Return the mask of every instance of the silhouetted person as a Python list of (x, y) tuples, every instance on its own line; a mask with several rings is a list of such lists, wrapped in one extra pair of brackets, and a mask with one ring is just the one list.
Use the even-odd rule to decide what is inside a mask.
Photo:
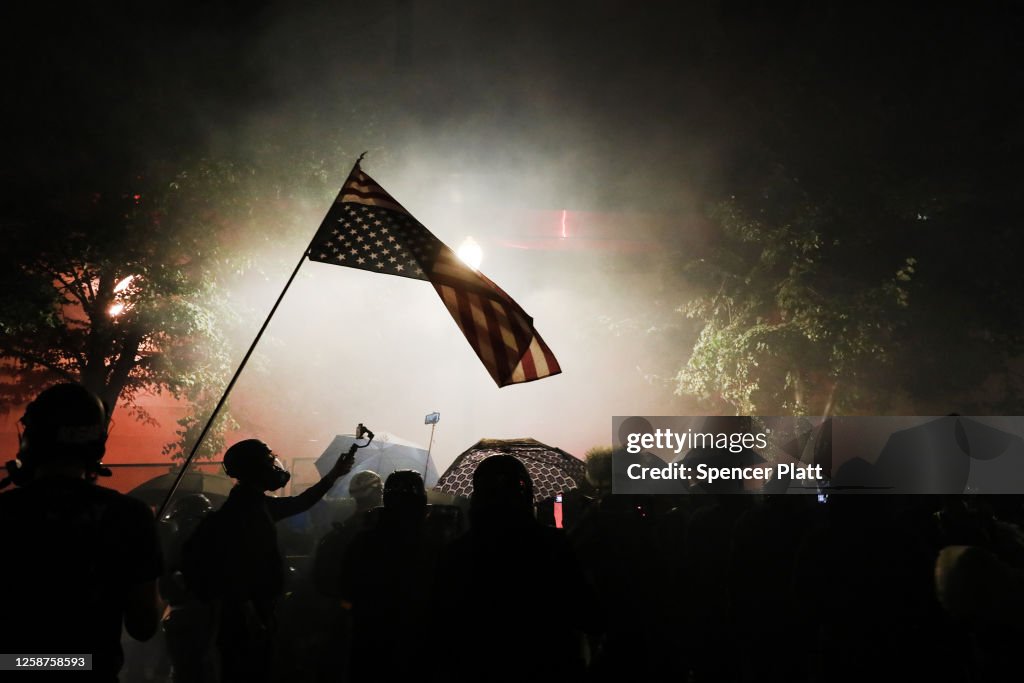
[(356, 515), (383, 505), (383, 481), (377, 473), (369, 470), (365, 470), (354, 474), (349, 484), (349, 494), (356, 503)]
[(162, 623), (167, 649), (172, 665), (172, 680), (184, 683), (202, 683), (216, 680), (213, 641), (216, 623), (213, 606), (201, 600), (187, 589), (181, 572), (183, 543), (193, 534), (200, 523), (213, 509), (211, 501), (204, 494), (189, 494), (176, 501), (168, 515), (160, 522), (166, 569), (160, 581), (161, 594), (170, 606)]
[(238, 481), (222, 508), (209, 516), (191, 540), (197, 545), (192, 551), (217, 556), (207, 558), (219, 573), (203, 591), (219, 603), (220, 619), (217, 644), (220, 655), (221, 677), (223, 682), (268, 680), (272, 672), (275, 626), (274, 608), (285, 587), (284, 560), (279, 548), (275, 523), (282, 519), (308, 510), (352, 467), (352, 459), (340, 457), (334, 467), (318, 482), (298, 496), (274, 498), (265, 493), (285, 487), (290, 476), (267, 445), (255, 438), (235, 443), (224, 453), (225, 472)]
[(753, 497), (742, 494), (742, 484), (736, 487), (737, 493), (708, 496), (714, 500), (693, 510), (686, 532), (686, 555), (684, 565), (687, 598), (685, 618), (687, 624), (687, 643), (691, 653), (692, 679), (700, 683), (737, 680), (737, 659), (734, 653), (735, 643), (730, 640), (728, 617), (730, 611), (729, 572), (731, 551), (735, 524), (740, 517), (753, 504)]
[(352, 680), (358, 682), (378, 679), (381, 663), (387, 663), (388, 678), (395, 680), (412, 680), (427, 663), (427, 623), (430, 589), (434, 571), (436, 552), (423, 533), (428, 504), (422, 478), (417, 471), (404, 470), (392, 473), (385, 482), (382, 507), (375, 524), (359, 533), (352, 542), (345, 557), (340, 585), (341, 598), (351, 610), (353, 631), (351, 668)]
[(351, 657), (352, 625), (350, 605), (342, 606), (341, 593), (342, 570), (350, 546), (357, 535), (367, 527), (380, 511), (383, 500), (383, 481), (376, 472), (365, 470), (354, 474), (349, 482), (349, 493), (356, 505), (355, 512), (342, 521), (334, 521), (331, 528), (318, 543), (314, 560), (313, 579), (316, 590), (322, 596), (327, 596), (330, 600), (322, 603), (324, 615), (326, 635), (314, 655), (319, 678), (334, 682), (348, 679)]
[(369, 470), (365, 470), (354, 474), (349, 483), (349, 493), (356, 504), (355, 512), (343, 522), (333, 522), (333, 528), (318, 542), (314, 566), (314, 579), (317, 589), (325, 595), (332, 597), (340, 597), (340, 582), (344, 558), (353, 539), (368, 525), (370, 516), (383, 504), (383, 481), (377, 473)]
[(798, 552), (794, 566), (793, 603), (798, 621), (793, 630), (805, 638), (805, 660), (811, 681), (900, 681), (915, 680), (940, 681), (963, 680), (956, 668), (958, 657), (954, 645), (944, 641), (940, 608), (934, 593), (934, 553), (921, 536), (896, 513), (900, 497), (889, 495), (860, 496), (838, 491), (828, 498), (825, 525), (809, 533)]
[[(1020, 679), (1019, 644), (1024, 633), (1019, 617), (1024, 610), (1024, 529), (1005, 519), (1015, 506), (1010, 496), (980, 497), (968, 500), (951, 496), (941, 514), (942, 535), (953, 542), (939, 552), (935, 568), (935, 585), (938, 598), (953, 626), (962, 629), (962, 641), (971, 643), (968, 667), (972, 680), (1012, 681)], [(954, 505), (960, 508), (959, 520), (952, 520)]]
[[(663, 668), (661, 653), (665, 652), (666, 623), (678, 616), (667, 611), (668, 598), (658, 577), (668, 569), (665, 550), (657, 548), (654, 521), (654, 501), (661, 496), (616, 493), (607, 495), (590, 506), (576, 527), (568, 533), (573, 549), (599, 592), (606, 630), (600, 646), (595, 649), (592, 681), (654, 680)], [(677, 648), (671, 647), (673, 660), (682, 658)]]
[(8, 463), (8, 469), (19, 488), (0, 495), (0, 527), (3, 531), (4, 558), (0, 565), (0, 584), (3, 588), (3, 603), (0, 608), (0, 649), (8, 653), (93, 654), (92, 681), (116, 681), (124, 660), (120, 642), (123, 625), (130, 637), (145, 641), (156, 633), (162, 605), (157, 592), (157, 579), (161, 571), (161, 556), (153, 515), (146, 504), (95, 484), (96, 477), (110, 472), (101, 466), (107, 436), (108, 410), (97, 396), (78, 384), (60, 384), (43, 391), (28, 407), (20, 421), (24, 428), (18, 455), (19, 466)]
[(802, 660), (781, 655), (792, 642), (796, 629), (789, 588), (797, 554), (806, 533), (813, 523), (817, 497), (812, 495), (781, 495), (765, 496), (761, 502), (742, 513), (734, 525), (727, 577), (731, 617), (730, 622), (732, 643), (754, 629), (758, 631), (758, 637), (746, 639), (743, 647), (732, 650), (738, 665), (734, 680), (754, 683), (764, 680), (798, 680)]
[(594, 597), (561, 530), (540, 525), (534, 517), (532, 480), (523, 464), (511, 455), (495, 455), (484, 460), (474, 472), (470, 511), (470, 531), (450, 545), (443, 554), (438, 572), (439, 586), (436, 602), (438, 612), (453, 615), (450, 625), (435, 630), (440, 646), (453, 648), (452, 662), (439, 677), (447, 681), (517, 681), (528, 680), (575, 681), (583, 679), (585, 662), (582, 652), (583, 634), (600, 631), (600, 618)]
[[(648, 648), (654, 639), (661, 637), (665, 629), (655, 625), (652, 598), (659, 584), (652, 580), (655, 571), (664, 571), (665, 552), (656, 553), (651, 514), (651, 496), (633, 494), (613, 493), (613, 469), (625, 470), (618, 458), (638, 460), (640, 456), (627, 454), (624, 448), (594, 447), (586, 455), (586, 477), (595, 496), (573, 529), (566, 531), (572, 547), (600, 595), (606, 631), (600, 644), (595, 644), (592, 668), (594, 681), (615, 680), (623, 676), (650, 679), (658, 665), (655, 647)], [(628, 433), (651, 431), (650, 423), (642, 418), (628, 418), (620, 428), (619, 441), (625, 444)], [(657, 595), (658, 604), (665, 604), (665, 596)], [(617, 479), (615, 485), (617, 491), (621, 488)]]

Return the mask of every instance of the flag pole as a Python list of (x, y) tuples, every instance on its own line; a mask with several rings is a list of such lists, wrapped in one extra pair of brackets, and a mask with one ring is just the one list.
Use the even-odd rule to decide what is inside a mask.
[[(303, 253), (251, 344), (206, 422), (200, 434), (176, 476), (174, 481), (157, 513), (157, 520), (161, 518), (179, 486), (181, 481), (194, 459), (200, 447), (224, 405), (229, 395), (286, 294), (308, 256), (316, 237), (316, 232)], [(359, 165), (367, 153), (363, 151), (353, 166), (342, 188), (346, 185), (359, 168)]]

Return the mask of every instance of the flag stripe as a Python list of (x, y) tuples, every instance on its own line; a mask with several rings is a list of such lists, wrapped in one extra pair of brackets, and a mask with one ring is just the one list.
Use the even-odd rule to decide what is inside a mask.
[(490, 301), (479, 299), (479, 307), (485, 320), (490, 340), (490, 345), (497, 365), (503, 377), (507, 377), (514, 368), (514, 364), (510, 361), (503, 338), (502, 331)]
[(357, 165), (343, 187), (320, 227), (308, 253), (309, 259), (375, 272), (430, 281), (472, 348), (498, 386), (535, 380), (561, 371), (553, 355), (536, 333), (532, 318), (504, 291), (480, 272), (470, 268)]
[[(456, 320), (470, 344), (491, 376), (500, 384), (501, 378), (494, 363), (494, 358), (487, 345), (482, 343), (487, 337), (480, 334), (474, 319), (469, 295), (452, 288), (454, 298), (457, 305), (457, 311), (458, 316)], [(456, 312), (452, 311), (454, 317)]]
[(543, 376), (549, 374), (549, 371), (544, 353), (537, 343), (537, 341), (535, 337), (528, 352), (536, 368), (535, 373), (536, 376)]
[(503, 342), (506, 348), (514, 355), (519, 346), (517, 342), (504, 307), (499, 301), (492, 300), (488, 302), (495, 316), (497, 325), (500, 331)]
[[(356, 186), (348, 186), (339, 197), (339, 203), (344, 203), (347, 201), (353, 201), (358, 204), (358, 199), (375, 199), (384, 200), (394, 204), (399, 205), (387, 193), (375, 191), (369, 188), (363, 189)], [(351, 200), (345, 199), (350, 197), (355, 198)]]
[(507, 363), (501, 363), (498, 356), (498, 352), (501, 348), (500, 344), (495, 344), (484, 310), (483, 301), (478, 295), (469, 294), (465, 297), (472, 315), (477, 337), (482, 342), (488, 342), (479, 344), (479, 354), (482, 361), (485, 365), (493, 369), (499, 377), (504, 378), (510, 372)]
[(553, 353), (544, 341), (535, 333), (537, 341), (538, 341), (545, 359), (545, 365), (547, 370), (546, 375), (551, 375), (560, 373), (561, 369), (559, 364)]
[(402, 207), (386, 196), (382, 196), (366, 193), (366, 194), (355, 191), (347, 191), (341, 199), (341, 203), (346, 204), (354, 204), (362, 206), (376, 206), (398, 211), (403, 211)]
[(533, 361), (533, 357), (528, 346), (520, 360), (520, 363), (523, 369), (524, 375), (524, 381), (528, 381), (537, 378), (537, 371)]

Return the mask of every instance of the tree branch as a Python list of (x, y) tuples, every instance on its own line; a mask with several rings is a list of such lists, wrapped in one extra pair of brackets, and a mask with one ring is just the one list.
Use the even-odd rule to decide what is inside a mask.
[(18, 359), (30, 365), (37, 365), (48, 369), (58, 374), (62, 377), (70, 381), (75, 381), (77, 378), (65, 369), (44, 358), (22, 351), (5, 348), (4, 355)]
[(52, 269), (40, 261), (35, 262), (36, 267), (45, 272), (63, 285), (63, 289), (71, 293), (79, 302), (84, 308), (88, 302), (84, 292), (81, 288), (76, 286), (76, 281), (69, 282), (65, 280), (61, 273)]
[(121, 350), (108, 375), (106, 385), (107, 398), (110, 402), (110, 408), (112, 409), (125, 386), (132, 370), (136, 364), (135, 358), (138, 352), (143, 335), (132, 333), (124, 339)]

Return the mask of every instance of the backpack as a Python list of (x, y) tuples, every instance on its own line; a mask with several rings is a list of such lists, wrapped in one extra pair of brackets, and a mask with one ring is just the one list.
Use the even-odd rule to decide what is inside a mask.
[(193, 533), (183, 545), (181, 553), (181, 571), (184, 578), (186, 588), (199, 599), (205, 602), (211, 602), (225, 597), (228, 587), (228, 580), (225, 553), (226, 546), (222, 516), (217, 510), (208, 514), (198, 525)]

